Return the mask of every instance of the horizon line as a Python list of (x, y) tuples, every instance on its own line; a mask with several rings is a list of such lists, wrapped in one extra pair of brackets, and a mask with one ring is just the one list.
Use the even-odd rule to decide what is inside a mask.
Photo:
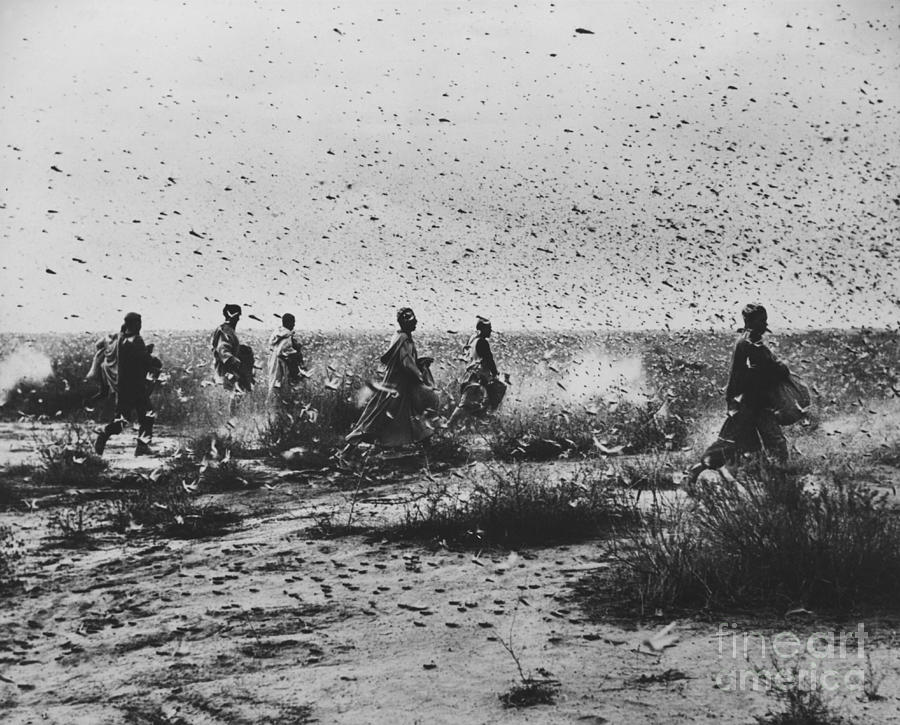
[[(739, 332), (738, 327), (694, 327), (664, 328), (660, 327), (648, 328), (538, 328), (516, 327), (498, 330), (500, 335), (517, 334), (544, 334), (548, 333), (573, 335), (582, 334), (642, 334), (663, 333), (672, 334), (688, 332), (701, 333), (714, 333)], [(816, 332), (897, 332), (900, 328), (900, 323), (897, 327), (883, 326), (813, 327), (787, 327), (770, 330), (770, 334), (790, 334)], [(351, 328), (325, 328), (295, 327), (295, 332), (317, 334), (390, 334), (396, 328), (382, 327), (373, 327), (366, 330)], [(110, 334), (111, 330), (85, 328), (78, 330), (0, 330), (0, 335), (34, 336), (39, 335), (49, 335)], [(152, 332), (157, 334), (170, 333), (200, 333), (209, 334), (216, 326), (209, 328), (143, 328), (142, 333)], [(446, 328), (417, 330), (417, 334), (462, 334), (475, 331), (462, 328), (457, 330)], [(258, 325), (249, 326), (241, 325), (242, 331), (257, 332), (266, 332), (277, 328)]]

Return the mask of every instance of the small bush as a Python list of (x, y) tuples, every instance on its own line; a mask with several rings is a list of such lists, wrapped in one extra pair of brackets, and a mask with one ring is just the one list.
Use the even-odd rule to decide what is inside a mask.
[(99, 476), (107, 467), (107, 462), (93, 452), (93, 436), (89, 427), (75, 423), (67, 423), (62, 430), (41, 431), (35, 434), (35, 448), (40, 460), (40, 467), (35, 477), (39, 482), (67, 486), (77, 486), (95, 482)]
[(156, 482), (150, 482), (138, 491), (123, 491), (110, 505), (108, 516), (110, 524), (115, 531), (129, 534), (144, 531), (179, 538), (191, 539), (220, 535), (228, 530), (230, 526), (240, 521), (238, 514), (216, 505), (199, 505), (176, 475), (169, 474), (162, 477)]
[(258, 488), (263, 484), (264, 478), (262, 474), (245, 463), (226, 456), (223, 460), (205, 459), (198, 462), (182, 457), (177, 457), (171, 460), (164, 474), (184, 483), (189, 492), (199, 491), (206, 492), (220, 492)]
[(359, 417), (361, 411), (356, 402), (356, 393), (349, 381), (343, 379), (337, 390), (323, 389), (310, 392), (303, 390), (296, 392), (290, 402), (279, 411), (269, 413), (267, 423), (261, 432), (261, 441), (264, 448), (273, 455), (292, 448), (300, 447), (330, 452), (345, 445), (345, 437)]
[(437, 464), (439, 466), (443, 464), (454, 466), (468, 463), (471, 458), (471, 454), (467, 446), (457, 438), (450, 435), (438, 433), (429, 439), (423, 448), (424, 453), (427, 459), (429, 466)]
[(560, 683), (552, 680), (536, 679), (526, 679), (525, 681), (512, 687), (509, 691), (498, 696), (505, 708), (519, 708), (530, 707), (542, 704), (554, 704), (560, 687)]
[(520, 708), (529, 707), (541, 704), (554, 704), (561, 684), (546, 668), (540, 667), (532, 674), (528, 674), (523, 667), (521, 659), (513, 642), (513, 628), (516, 620), (513, 619), (507, 640), (499, 639), (497, 640), (513, 661), (519, 677), (519, 682), (506, 692), (498, 696), (505, 708)]
[(92, 539), (90, 533), (93, 526), (94, 512), (89, 505), (78, 505), (73, 508), (56, 511), (50, 516), (50, 529), (56, 532), (57, 540), (60, 545), (73, 548), (90, 544)]
[(646, 611), (671, 607), (727, 608), (757, 606), (762, 607), (799, 605), (823, 611), (846, 611), (856, 607), (891, 605), (900, 595), (900, 514), (885, 496), (839, 475), (814, 490), (804, 490), (804, 481), (793, 469), (758, 466), (739, 472), (736, 484), (704, 484), (697, 487), (689, 504), (660, 505), (625, 541), (612, 547), (619, 564), (608, 583), (615, 595)]
[(447, 483), (432, 485), (418, 498), (407, 504), (404, 521), (389, 531), (388, 536), (452, 542), (477, 547), (492, 544), (510, 547), (579, 540), (596, 536), (613, 523), (628, 517), (630, 513), (619, 494), (594, 466), (586, 465), (578, 469), (571, 477), (550, 479), (547, 471), (541, 471), (522, 465), (507, 467), (488, 467), (468, 488), (452, 489)]
[(583, 456), (604, 452), (602, 447), (629, 454), (668, 451), (683, 445), (687, 438), (688, 426), (682, 417), (668, 413), (660, 416), (660, 404), (651, 402), (638, 404), (626, 401), (612, 403), (602, 402), (591, 408), (576, 412), (565, 410), (540, 410), (520, 411), (496, 417), (490, 447), (495, 457), (504, 460), (549, 460), (560, 457)]
[(688, 436), (688, 425), (681, 416), (670, 414), (660, 415), (661, 405), (655, 402), (640, 404), (624, 401), (608, 408), (598, 423), (599, 435), (607, 437), (619, 445), (624, 445), (623, 453), (643, 453), (665, 451), (684, 445)]
[(779, 704), (777, 709), (755, 718), (757, 725), (842, 725), (847, 721), (832, 710), (826, 702), (821, 685), (817, 683), (812, 687), (805, 686), (800, 675), (800, 665), (796, 664), (789, 672), (775, 662), (775, 672), (779, 676), (769, 683), (769, 692), (775, 697)]
[(547, 460), (579, 454), (584, 455), (591, 451), (594, 447), (590, 421), (586, 416), (574, 419), (568, 414), (562, 413), (541, 415), (537, 412), (527, 412), (517, 411), (509, 415), (500, 415), (494, 419), (493, 432), (489, 439), (491, 451), (495, 458), (502, 460), (529, 460), (536, 461)]

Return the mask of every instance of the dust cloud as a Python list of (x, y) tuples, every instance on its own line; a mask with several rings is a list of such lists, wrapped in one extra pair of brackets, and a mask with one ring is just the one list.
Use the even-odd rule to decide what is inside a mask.
[(17, 349), (0, 361), (0, 397), (5, 405), (14, 389), (21, 383), (39, 383), (53, 375), (52, 362), (48, 356), (30, 347), (23, 347)]

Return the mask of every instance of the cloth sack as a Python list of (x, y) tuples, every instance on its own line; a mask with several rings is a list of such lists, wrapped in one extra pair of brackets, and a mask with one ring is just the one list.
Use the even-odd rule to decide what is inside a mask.
[(776, 384), (772, 392), (772, 405), (777, 423), (783, 426), (791, 425), (803, 419), (806, 415), (811, 403), (811, 399), (809, 389), (797, 375), (790, 373), (787, 378)]

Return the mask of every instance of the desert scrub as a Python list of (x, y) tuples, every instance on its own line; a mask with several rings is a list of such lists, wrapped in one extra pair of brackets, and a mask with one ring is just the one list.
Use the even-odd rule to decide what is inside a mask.
[[(752, 607), (777, 608), (801, 606), (818, 611), (842, 612), (893, 606), (900, 595), (900, 513), (885, 495), (838, 474), (811, 487), (794, 469), (756, 465), (738, 472), (735, 482), (699, 483), (688, 502), (661, 503), (621, 540), (611, 542), (610, 553), (618, 565), (598, 585), (605, 587), (608, 601), (615, 599), (645, 614), (660, 608), (708, 608), (722, 610)], [(602, 596), (594, 602), (602, 605)]]
[(157, 471), (159, 476), (181, 482), (186, 492), (193, 493), (197, 491), (210, 492), (220, 492), (261, 487), (264, 482), (264, 476), (245, 462), (232, 457), (232, 449), (227, 446), (228, 440), (217, 439), (214, 435), (197, 437), (205, 444), (204, 450), (189, 447), (176, 455), (162, 468)]
[(463, 440), (445, 432), (438, 432), (423, 443), (422, 450), (429, 466), (440, 468), (442, 465), (453, 466), (467, 464), (471, 459), (471, 452)]
[(89, 504), (80, 504), (75, 506), (54, 511), (51, 515), (49, 521), (49, 528), (59, 546), (74, 548), (90, 545), (92, 541), (91, 532), (102, 523), (102, 515), (99, 520), (96, 507)]
[(93, 452), (93, 434), (88, 426), (68, 421), (61, 429), (38, 429), (33, 433), (35, 450), (39, 459), (39, 466), (35, 474), (36, 482), (68, 486), (77, 486), (96, 482), (108, 464)]
[(474, 480), (455, 487), (445, 482), (432, 484), (420, 495), (406, 504), (403, 521), (384, 532), (389, 538), (441, 541), (472, 547), (495, 545), (510, 547), (582, 540), (598, 536), (615, 523), (626, 519), (632, 514), (620, 492), (595, 464), (585, 463), (569, 474), (550, 478), (550, 471), (525, 464), (485, 466), (480, 472), (472, 472)]
[(109, 503), (108, 520), (113, 531), (126, 534), (151, 533), (178, 538), (189, 539), (220, 535), (228, 530), (230, 526), (240, 521), (240, 515), (221, 506), (198, 503), (177, 474), (169, 473), (161, 476), (155, 481), (147, 479), (144, 486), (136, 491), (122, 491)]
[(524, 668), (519, 654), (513, 642), (513, 631), (515, 624), (515, 618), (513, 618), (507, 640), (497, 639), (497, 641), (510, 657), (516, 668), (518, 675), (518, 682), (507, 691), (498, 696), (505, 708), (519, 708), (530, 707), (543, 704), (555, 704), (561, 685), (560, 681), (544, 668), (540, 667), (533, 672), (526, 672)]
[(292, 448), (302, 447), (322, 451), (332, 451), (344, 445), (344, 438), (358, 418), (361, 411), (356, 402), (357, 392), (352, 382), (346, 378), (329, 382), (335, 389), (310, 385), (297, 391), (281, 411), (269, 413), (266, 425), (262, 429), (260, 437), (262, 446), (273, 455)]
[(517, 410), (511, 414), (498, 416), (494, 421), (490, 447), (495, 457), (501, 460), (548, 460), (559, 457), (584, 456), (612, 451), (631, 454), (672, 450), (683, 445), (688, 433), (688, 425), (682, 417), (671, 412), (670, 406), (651, 401), (641, 404), (624, 401), (584, 406), (584, 410)]
[(499, 460), (534, 460), (538, 461), (589, 453), (594, 447), (590, 416), (580, 414), (575, 416), (565, 411), (552, 412), (538, 410), (519, 410), (499, 415), (488, 422), (492, 430), (488, 439), (492, 455)]
[(848, 721), (833, 710), (826, 700), (822, 685), (818, 683), (812, 685), (804, 681), (802, 674), (803, 666), (802, 662), (796, 662), (790, 667), (784, 666), (773, 656), (771, 671), (775, 674), (774, 678), (768, 669), (764, 670), (760, 679), (766, 686), (767, 692), (775, 699), (777, 706), (764, 715), (755, 717), (757, 725), (847, 725)]

